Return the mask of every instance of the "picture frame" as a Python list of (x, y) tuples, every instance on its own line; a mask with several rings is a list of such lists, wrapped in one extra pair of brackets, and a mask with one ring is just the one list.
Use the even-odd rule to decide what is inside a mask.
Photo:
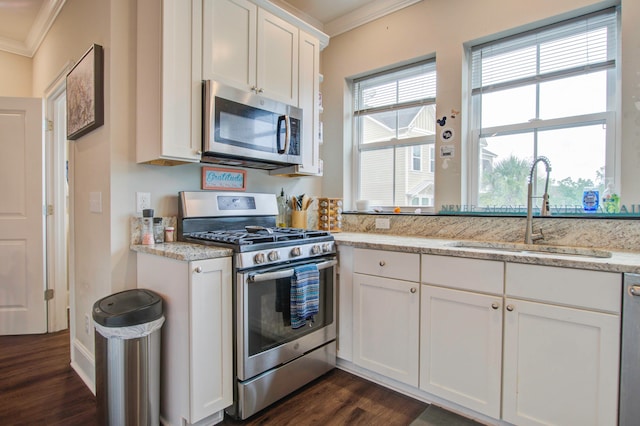
[(67, 124), (67, 140), (75, 140), (79, 138), (104, 124), (104, 86), (103, 49), (101, 45), (93, 44), (66, 76)]
[(240, 170), (204, 166), (206, 167), (202, 167), (202, 190), (217, 190), (240, 191), (246, 191), (246, 171)]

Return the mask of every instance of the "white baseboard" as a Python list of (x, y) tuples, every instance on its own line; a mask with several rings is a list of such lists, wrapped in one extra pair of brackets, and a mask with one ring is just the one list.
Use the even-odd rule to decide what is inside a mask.
[(92, 353), (77, 339), (72, 339), (71, 350), (71, 366), (77, 374), (78, 374), (85, 384), (92, 392), (95, 396), (95, 359)]

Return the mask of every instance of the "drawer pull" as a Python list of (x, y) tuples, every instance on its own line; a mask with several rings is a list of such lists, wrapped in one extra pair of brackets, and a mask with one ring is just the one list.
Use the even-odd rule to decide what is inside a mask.
[(199, 266), (195, 268), (194, 271), (197, 273), (202, 273), (202, 267)]
[(495, 310), (497, 310), (499, 308), (499, 304), (495, 302), (493, 303), (492, 303), (491, 307)]
[(507, 311), (511, 311), (510, 312), (514, 310), (514, 306), (512, 305), (507, 305), (506, 307)]
[(413, 286), (410, 290), (411, 293), (416, 293), (417, 289), (414, 287)]
[(379, 263), (379, 265), (382, 267), (386, 265), (384, 264), (386, 264), (384, 260), (380, 260)]
[(634, 285), (635, 286), (631, 286), (629, 290), (630, 294), (634, 296), (640, 296), (640, 286)]

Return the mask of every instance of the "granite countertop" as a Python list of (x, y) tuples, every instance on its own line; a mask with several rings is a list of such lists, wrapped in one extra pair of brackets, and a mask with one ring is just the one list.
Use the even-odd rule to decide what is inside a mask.
[(164, 243), (149, 245), (134, 244), (130, 246), (131, 250), (138, 252), (162, 256), (182, 261), (192, 261), (226, 257), (230, 257), (233, 253), (233, 249), (214, 246), (181, 242), (173, 242), (169, 243)]
[[(333, 234), (337, 244), (363, 248), (472, 258), (581, 269), (625, 273), (640, 273), (640, 252), (611, 251), (611, 257), (602, 258), (575, 254), (565, 254), (523, 251), (506, 251), (501, 243), (484, 242), (481, 247), (464, 247), (458, 246), (463, 240), (418, 237), (370, 233), (353, 233), (346, 232)], [(150, 245), (134, 244), (130, 246), (133, 251), (161, 256), (183, 261), (192, 261), (232, 256), (234, 250), (221, 247), (180, 242)], [(589, 254), (590, 249), (575, 249)], [(477, 244), (477, 241), (467, 241), (470, 245)], [(602, 252), (601, 249), (593, 252)]]
[[(565, 254), (524, 251), (507, 251), (502, 248), (500, 243), (494, 243), (496, 247), (492, 250), (491, 243), (485, 243), (482, 248), (456, 246), (462, 240), (441, 239), (370, 233), (352, 233), (347, 232), (334, 234), (337, 245), (346, 245), (363, 248), (452, 256), (552, 266), (612, 272), (629, 273), (640, 273), (640, 253), (636, 252), (611, 251), (611, 257), (602, 258), (575, 254)], [(589, 249), (581, 249), (588, 254)]]

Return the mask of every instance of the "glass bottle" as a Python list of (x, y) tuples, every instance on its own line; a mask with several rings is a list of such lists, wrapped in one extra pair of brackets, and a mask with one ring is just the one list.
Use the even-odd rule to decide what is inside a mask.
[(279, 227), (287, 227), (287, 213), (288, 205), (285, 194), (282, 187), (280, 195), (277, 198), (277, 209), (278, 207), (277, 226)]
[(153, 218), (153, 224), (154, 242), (157, 243), (164, 243), (164, 228), (162, 224), (162, 218), (160, 217), (157, 217)]

